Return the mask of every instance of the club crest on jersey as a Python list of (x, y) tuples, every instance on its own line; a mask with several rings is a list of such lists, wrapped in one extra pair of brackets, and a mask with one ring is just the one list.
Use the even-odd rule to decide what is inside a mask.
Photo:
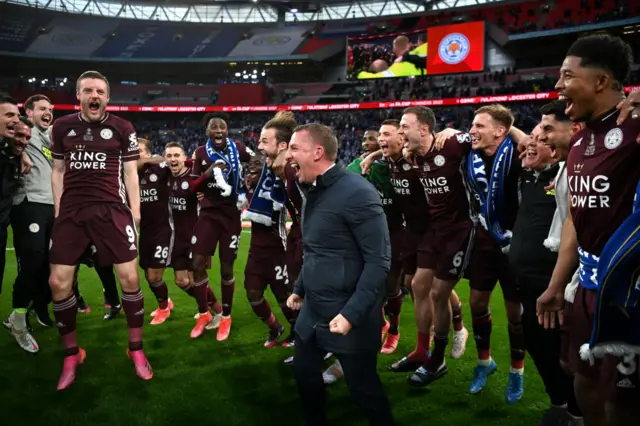
[(101, 138), (108, 140), (112, 138), (113, 136), (113, 132), (109, 129), (102, 129), (100, 133)]
[(194, 235), (193, 237), (192, 235), (191, 244), (195, 244), (197, 241), (197, 237)]
[(151, 174), (149, 177), (150, 182), (156, 182), (158, 179), (157, 175), (155, 174)]
[(411, 167), (408, 163), (404, 163), (406, 164), (403, 164), (403, 169), (404, 171), (408, 171), (412, 168)]
[(620, 146), (623, 140), (623, 131), (619, 128), (612, 129), (606, 134), (604, 143), (606, 148), (612, 150)]
[(35, 233), (36, 233), (40, 230), (40, 226), (36, 223), (31, 223), (29, 226), (29, 228), (30, 232)]
[(593, 134), (592, 134), (588, 145), (586, 149), (585, 148), (584, 156), (593, 156), (595, 152), (595, 139)]
[(181, 184), (181, 189), (184, 190), (188, 190), (189, 188), (189, 183), (185, 181), (184, 180)]
[(445, 163), (445, 158), (441, 155), (437, 155), (434, 159), (434, 164), (439, 167), (442, 167)]
[(83, 140), (86, 141), (93, 141), (93, 136), (89, 127), (86, 131), (85, 135), (83, 136)]

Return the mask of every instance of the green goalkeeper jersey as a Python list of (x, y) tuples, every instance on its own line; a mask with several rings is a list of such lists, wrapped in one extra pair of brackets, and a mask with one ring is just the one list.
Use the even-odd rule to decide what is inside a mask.
[[(363, 176), (375, 186), (381, 198), (382, 203), (387, 219), (390, 230), (401, 228), (403, 222), (402, 215), (393, 201), (394, 190), (390, 181), (389, 168), (386, 160), (382, 159), (374, 162), (368, 174)], [(361, 164), (362, 158), (358, 157), (346, 167), (350, 171), (358, 174), (362, 174)]]

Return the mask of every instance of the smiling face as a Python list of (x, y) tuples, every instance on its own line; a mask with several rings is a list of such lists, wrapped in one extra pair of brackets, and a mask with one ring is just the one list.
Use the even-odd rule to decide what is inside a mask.
[(277, 130), (274, 128), (269, 128), (261, 131), (258, 149), (265, 157), (267, 166), (271, 167), (274, 161), (277, 157), (279, 153), (287, 149), (287, 143), (282, 141), (277, 141)]
[(398, 133), (398, 128), (392, 125), (382, 125), (380, 129), (378, 142), (383, 154), (384, 158), (397, 158), (400, 154), (401, 156), (404, 143), (403, 138)]
[(560, 72), (560, 77), (556, 84), (555, 88), (559, 93), (559, 98), (565, 100), (567, 105), (564, 113), (574, 122), (588, 121), (592, 119), (595, 112), (596, 106), (595, 100), (597, 96), (603, 89), (602, 79), (604, 75), (602, 71), (594, 67), (581, 67), (581, 58), (574, 56), (567, 56), (563, 62)]
[(22, 153), (29, 143), (32, 134), (31, 129), (29, 126), (21, 122), (19, 122), (15, 129), (15, 134), (13, 138), (13, 142), (12, 146), (13, 154), (17, 156), (22, 154)]
[(378, 150), (378, 132), (371, 130), (367, 130), (363, 136), (362, 144), (362, 148), (365, 153), (369, 153)]
[(556, 119), (555, 115), (549, 114), (547, 115), (543, 115), (539, 126), (538, 142), (548, 146), (555, 151), (555, 155), (556, 159), (561, 161), (566, 159), (568, 155), (570, 142), (572, 135), (572, 122), (560, 121)]
[(186, 156), (184, 151), (182, 148), (174, 147), (170, 147), (165, 149), (165, 160), (168, 165), (171, 172), (174, 176), (180, 175), (184, 172), (185, 166)]
[(316, 154), (316, 146), (311, 139), (308, 131), (300, 131), (293, 134), (289, 147), (286, 158), (289, 162), (296, 172), (296, 177), (300, 183), (312, 183), (316, 177), (312, 172), (314, 165)]
[(506, 130), (504, 126), (497, 122), (487, 113), (480, 113), (475, 115), (471, 129), (469, 133), (472, 137), (472, 149), (477, 150), (482, 150), (496, 146), (497, 146), (498, 141), (506, 135)]
[(259, 181), (263, 166), (264, 162), (264, 157), (261, 155), (256, 155), (251, 158), (248, 165), (247, 172), (245, 179), (245, 185), (249, 188), (255, 188)]
[(416, 152), (420, 149), (422, 140), (429, 133), (429, 126), (418, 121), (416, 114), (408, 113), (403, 115), (400, 123), (400, 127), (397, 134), (402, 138), (405, 147), (412, 152)]
[(26, 109), (27, 116), (32, 123), (39, 129), (42, 131), (46, 131), (52, 123), (53, 119), (53, 107), (49, 101), (44, 99), (41, 99), (33, 104), (33, 109)]
[(8, 102), (0, 104), (0, 136), (5, 137), (14, 137), (16, 128), (20, 122), (19, 117), (20, 114), (17, 105)]
[(108, 86), (106, 81), (96, 78), (85, 78), (80, 80), (78, 90), (76, 94), (80, 104), (82, 117), (87, 121), (100, 121), (104, 118), (107, 105), (110, 99)]
[(225, 121), (219, 118), (213, 118), (208, 122), (207, 129), (207, 135), (211, 140), (215, 148), (223, 148), (226, 144), (226, 140), (228, 136), (228, 130), (227, 125)]

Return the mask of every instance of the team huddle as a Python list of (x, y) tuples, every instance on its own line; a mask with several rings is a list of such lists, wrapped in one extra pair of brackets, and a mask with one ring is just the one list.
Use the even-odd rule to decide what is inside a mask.
[[(507, 314), (511, 361), (505, 395), (507, 403), (516, 403), (523, 396), (525, 352), (532, 356), (550, 396), (556, 424), (616, 425), (631, 424), (640, 387), (636, 347), (631, 332), (611, 331), (608, 326), (631, 327), (639, 294), (637, 266), (629, 265), (628, 252), (636, 262), (636, 231), (627, 221), (636, 218), (640, 175), (639, 120), (619, 120), (618, 104), (625, 99), (620, 86), (630, 70), (630, 48), (619, 39), (605, 35), (578, 39), (565, 57), (557, 87), (562, 99), (542, 107), (542, 120), (530, 136), (513, 127), (514, 117), (506, 106), (490, 105), (478, 108), (469, 133), (448, 129), (436, 134), (436, 115), (424, 106), (405, 109), (400, 120), (387, 120), (364, 134), (363, 155), (347, 167), (363, 175), (377, 188), (387, 220), (391, 249), (391, 267), (387, 278), (381, 353), (395, 353), (400, 337), (400, 316), (405, 290), (413, 297), (417, 330), (415, 349), (390, 366), (391, 371), (407, 374), (412, 386), (427, 386), (447, 374), (446, 354), (452, 329), (451, 358), (463, 356), (469, 333), (463, 324), (460, 299), (453, 289), (462, 277), (469, 279), (472, 325), (478, 360), (468, 387), (471, 394), (480, 393), (498, 367), (491, 355), (492, 316), (489, 307), (493, 289), (500, 282)], [(229, 338), (235, 281), (234, 270), (243, 219), (253, 222), (244, 280), (246, 296), (254, 312), (270, 329), (264, 347), (295, 346), (295, 322), (302, 299), (291, 292), (303, 263), (302, 229), (305, 199), (300, 173), (305, 173), (288, 144), (298, 130), (293, 113), (281, 112), (263, 126), (256, 155), (242, 143), (229, 139), (227, 124), (221, 117), (205, 116), (208, 141), (189, 159), (180, 143), (167, 143), (162, 157), (152, 155), (151, 141), (138, 138), (132, 124), (105, 111), (109, 98), (108, 80), (92, 70), (83, 74), (76, 83), (81, 112), (57, 119), (52, 127), (53, 187), (56, 218), (50, 240), (51, 285), (55, 318), (67, 354), (57, 389), (69, 388), (86, 353), (76, 340), (77, 300), (72, 290), (75, 269), (88, 247), (100, 265), (113, 265), (122, 288), (122, 305), (129, 329), (129, 354), (139, 378), (150, 380), (154, 374), (143, 350), (144, 301), (137, 272), (139, 264), (159, 306), (151, 314), (151, 326), (166, 322), (174, 306), (163, 278), (166, 267), (174, 269), (176, 285), (193, 297), (198, 310), (191, 338), (217, 328), (217, 340)], [(558, 245), (538, 248), (553, 253), (552, 274), (540, 285), (526, 285), (514, 261), (526, 181), (549, 175), (549, 195), (568, 207), (554, 230)], [(217, 249), (220, 262), (221, 300), (217, 299), (206, 272)], [(263, 295), (269, 285), (292, 331), (288, 336)], [(536, 333), (557, 343), (551, 351), (537, 351)], [(328, 384), (340, 378), (341, 368), (337, 362), (323, 375)], [(539, 330), (557, 327), (562, 321), (563, 333), (545, 334)], [(285, 229), (288, 215), (292, 221), (290, 232)], [(565, 198), (557, 197), (563, 185)]]

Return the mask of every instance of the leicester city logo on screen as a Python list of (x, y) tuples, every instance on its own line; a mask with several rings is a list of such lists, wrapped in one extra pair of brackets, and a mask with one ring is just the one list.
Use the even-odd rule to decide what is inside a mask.
[(439, 56), (445, 64), (454, 65), (460, 63), (468, 56), (470, 49), (470, 43), (467, 37), (460, 33), (452, 33), (443, 38), (439, 45), (438, 50)]

